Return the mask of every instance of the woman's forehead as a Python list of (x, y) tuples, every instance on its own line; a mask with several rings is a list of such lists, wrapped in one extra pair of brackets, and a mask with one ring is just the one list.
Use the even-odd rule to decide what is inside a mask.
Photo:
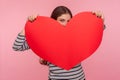
[(67, 20), (71, 19), (71, 18), (70, 14), (63, 14), (57, 18), (60, 19), (67, 19)]

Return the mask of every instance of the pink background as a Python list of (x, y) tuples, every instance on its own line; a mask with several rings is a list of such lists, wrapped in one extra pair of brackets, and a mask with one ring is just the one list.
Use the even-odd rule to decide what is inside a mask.
[(120, 36), (119, 38), (120, 30), (120, 19), (120, 0), (0, 0), (0, 80), (47, 80), (48, 76), (48, 67), (39, 64), (38, 60), (39, 58), (30, 50), (22, 52), (17, 52), (13, 51), (12, 46), (15, 39), (17, 35), (23, 28), (28, 16), (38, 14), (44, 16), (50, 16), (50, 14), (55, 7), (60, 5), (64, 5), (71, 9), (74, 15), (75, 14), (79, 12), (86, 11), (97, 11), (99, 10), (103, 12), (105, 16), (105, 23), (107, 27), (107, 28), (104, 32), (103, 40), (100, 46), (95, 53), (87, 59), (82, 62), (83, 68), (85, 72), (86, 78), (88, 80), (120, 80)]

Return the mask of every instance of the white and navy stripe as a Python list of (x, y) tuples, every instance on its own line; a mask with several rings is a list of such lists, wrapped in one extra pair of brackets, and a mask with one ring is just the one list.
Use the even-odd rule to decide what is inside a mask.
[(84, 80), (85, 78), (85, 77), (81, 64), (79, 64), (71, 69), (69, 70), (65, 70), (52, 64), (49, 64), (49, 78), (52, 80), (61, 79), (59, 80), (63, 79), (74, 80)]
[[(69, 70), (65, 70), (50, 63), (48, 64), (49, 68), (49, 79), (54, 80), (64, 80), (62, 79), (69, 80), (85, 80), (85, 77), (84, 72), (82, 68), (81, 64), (79, 64), (71, 69)], [(18, 34), (18, 35), (14, 43), (13, 48), (15, 51), (22, 51), (30, 49), (30, 48), (27, 43), (26, 40), (25, 36), (23, 35)]]
[(25, 36), (23, 35), (18, 34), (18, 35), (14, 43), (13, 48), (15, 51), (23, 51), (29, 49), (30, 49), (30, 48), (27, 43), (26, 40)]

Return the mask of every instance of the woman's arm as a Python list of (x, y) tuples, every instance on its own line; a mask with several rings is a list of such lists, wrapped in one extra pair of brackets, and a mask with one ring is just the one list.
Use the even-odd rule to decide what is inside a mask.
[[(22, 51), (30, 49), (29, 45), (27, 43), (25, 36), (25, 31), (23, 29), (18, 35), (14, 43), (12, 48), (14, 49), (12, 50), (18, 51)], [(36, 16), (30, 16), (29, 15), (28, 20), (32, 22), (36, 19), (38, 15), (34, 15)]]
[(27, 43), (25, 36), (24, 29), (22, 32), (18, 34), (17, 38), (16, 38), (12, 48), (14, 49), (12, 50), (18, 51), (22, 51), (30, 49), (29, 45)]

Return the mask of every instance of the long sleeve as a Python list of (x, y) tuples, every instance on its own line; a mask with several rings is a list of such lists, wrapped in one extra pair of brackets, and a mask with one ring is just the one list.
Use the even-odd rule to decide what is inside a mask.
[(22, 51), (30, 49), (29, 45), (27, 43), (25, 36), (23, 35), (18, 34), (18, 35), (14, 43), (12, 48), (16, 51)]

